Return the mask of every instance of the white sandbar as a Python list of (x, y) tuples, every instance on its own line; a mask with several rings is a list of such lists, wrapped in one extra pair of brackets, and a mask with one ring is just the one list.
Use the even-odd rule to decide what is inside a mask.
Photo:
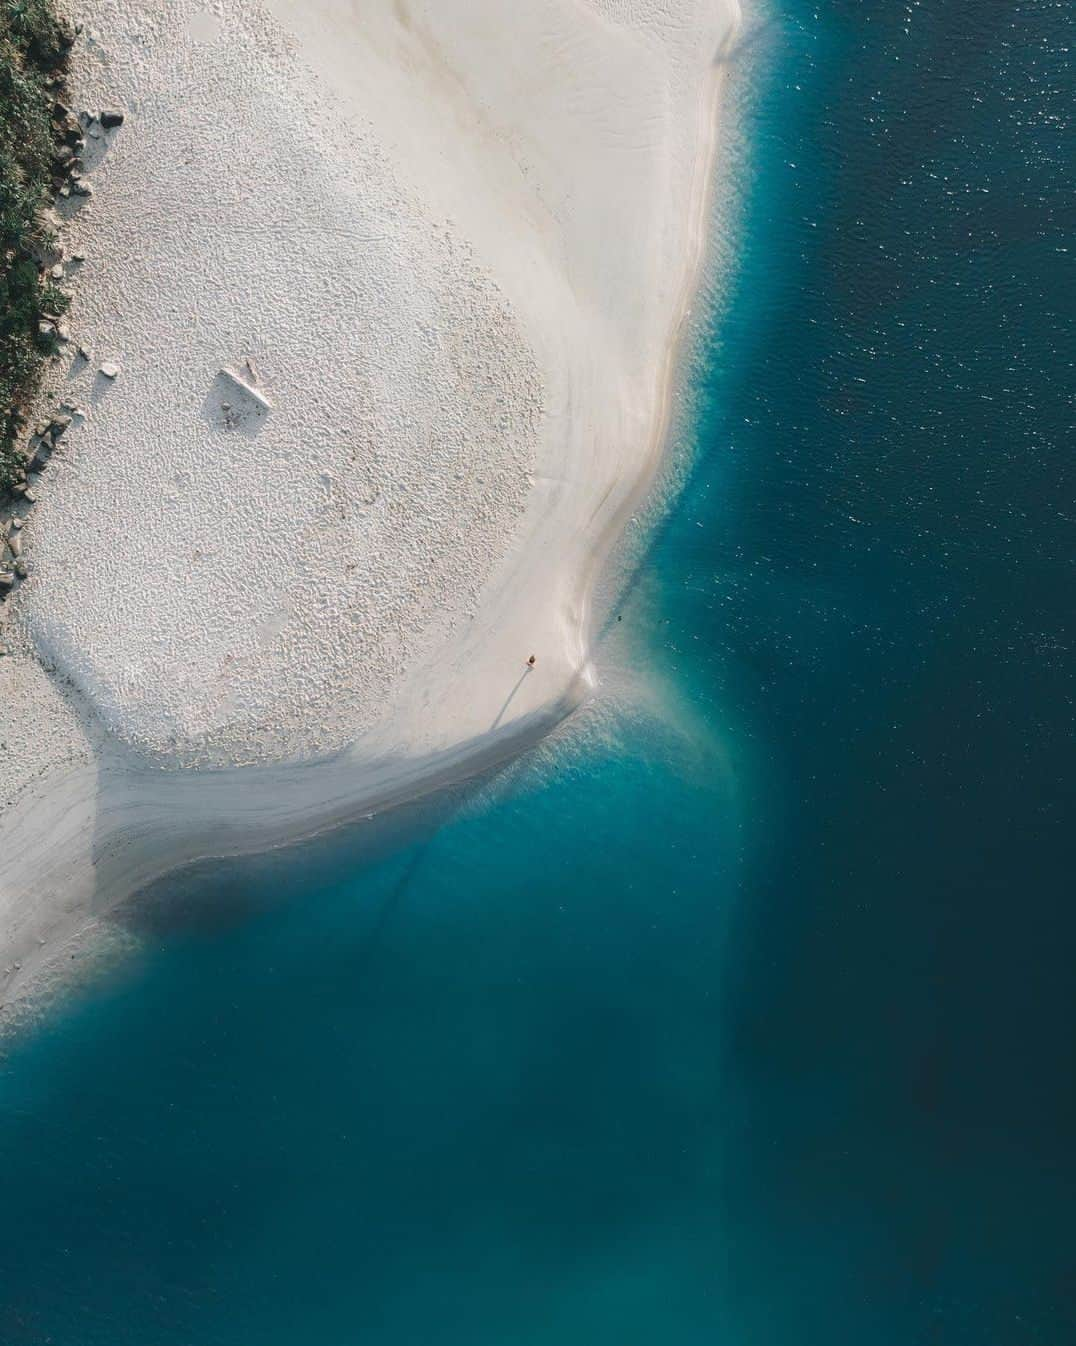
[(84, 0), (88, 37), (75, 59), (78, 106), (126, 108), (125, 124), (96, 145), (92, 200), (71, 220), (69, 246), (85, 251), (70, 318), (76, 341), (123, 368), (114, 383), (78, 359), (63, 374), (63, 395), (91, 409), (42, 480), (23, 546), (32, 574), (11, 602), (7, 642), (17, 653), (0, 664), (0, 740), (19, 744), (0, 759), (0, 1001), (16, 999), (86, 922), (163, 872), (197, 857), (276, 846), (500, 762), (564, 718), (588, 687), (587, 601), (596, 570), (652, 476), (663, 439), (677, 339), (699, 270), (720, 88), (739, 13), (735, 0), (232, 0)]

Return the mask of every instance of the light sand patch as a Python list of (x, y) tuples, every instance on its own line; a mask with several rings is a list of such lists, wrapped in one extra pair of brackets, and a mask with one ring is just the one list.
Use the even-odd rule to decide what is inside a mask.
[(191, 15), (186, 25), (187, 36), (193, 41), (207, 44), (217, 41), (221, 36), (223, 29), (223, 24), (218, 16), (207, 10), (200, 10)]

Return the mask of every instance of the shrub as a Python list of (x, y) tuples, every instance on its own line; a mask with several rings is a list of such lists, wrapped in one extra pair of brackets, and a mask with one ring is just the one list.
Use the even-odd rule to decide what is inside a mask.
[(47, 204), (52, 184), (53, 159), (63, 138), (63, 128), (52, 121), (53, 106), (61, 86), (52, 81), (65, 67), (72, 34), (49, 0), (0, 0), (0, 494), (9, 490), (19, 466), (15, 440), (23, 424), (22, 412), (51, 344), (38, 336), (38, 325), (44, 313), (58, 314), (66, 305), (66, 299), (44, 279), (37, 260), (49, 240), (41, 222), (41, 210)]

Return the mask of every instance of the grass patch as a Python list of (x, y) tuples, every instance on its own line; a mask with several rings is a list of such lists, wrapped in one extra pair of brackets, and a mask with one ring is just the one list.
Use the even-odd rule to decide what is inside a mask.
[(66, 134), (61, 120), (53, 121), (54, 105), (62, 93), (62, 77), (73, 35), (67, 23), (58, 16), (50, 0), (0, 0), (0, 494), (5, 494), (18, 477), (22, 462), (16, 443), (24, 424), (24, 409), (45, 360), (54, 350), (54, 339), (40, 336), (37, 327), (45, 315), (57, 315), (66, 308), (67, 298), (50, 282), (39, 261), (50, 240), (40, 217), (53, 192), (54, 160)]

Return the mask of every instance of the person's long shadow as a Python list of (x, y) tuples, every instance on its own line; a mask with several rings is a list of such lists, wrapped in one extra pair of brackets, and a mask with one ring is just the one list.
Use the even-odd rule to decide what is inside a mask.
[(496, 729), (500, 724), (510, 705), (529, 673), (533, 671), (533, 667), (528, 665), (524, 669), (522, 673), (503, 704), (493, 722), (490, 728), (490, 732)]

